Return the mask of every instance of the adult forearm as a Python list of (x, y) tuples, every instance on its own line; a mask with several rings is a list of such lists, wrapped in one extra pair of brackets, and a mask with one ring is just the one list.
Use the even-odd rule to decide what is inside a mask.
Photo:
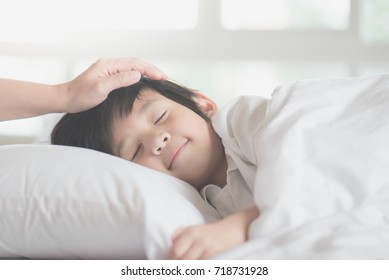
[(7, 120), (24, 118), (36, 116), (49, 113), (60, 112), (65, 112), (66, 104), (62, 90), (65, 90), (65, 85), (50, 85), (21, 81), (6, 79), (0, 79), (0, 121)]

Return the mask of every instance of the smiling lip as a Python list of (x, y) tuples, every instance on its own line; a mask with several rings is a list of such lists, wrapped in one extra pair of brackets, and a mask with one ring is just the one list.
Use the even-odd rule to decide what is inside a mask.
[(170, 162), (169, 169), (169, 170), (173, 168), (172, 167), (175, 161), (178, 156), (182, 151), (185, 147), (188, 142), (188, 141), (183, 144), (174, 152)]

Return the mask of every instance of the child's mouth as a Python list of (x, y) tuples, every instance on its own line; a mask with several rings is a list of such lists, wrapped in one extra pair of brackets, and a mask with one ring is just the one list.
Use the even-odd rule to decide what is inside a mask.
[(188, 142), (187, 140), (186, 142), (179, 146), (178, 149), (175, 150), (171, 159), (170, 164), (168, 169), (171, 170), (173, 167), (173, 165), (177, 158), (186, 146)]

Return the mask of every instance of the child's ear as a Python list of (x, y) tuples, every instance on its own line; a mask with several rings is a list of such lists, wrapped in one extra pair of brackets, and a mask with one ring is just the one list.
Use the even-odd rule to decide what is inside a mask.
[(208, 117), (212, 117), (213, 115), (217, 113), (218, 109), (216, 103), (212, 101), (209, 97), (200, 92), (196, 91), (197, 92), (194, 92), (196, 96), (195, 100), (197, 103), (199, 107)]

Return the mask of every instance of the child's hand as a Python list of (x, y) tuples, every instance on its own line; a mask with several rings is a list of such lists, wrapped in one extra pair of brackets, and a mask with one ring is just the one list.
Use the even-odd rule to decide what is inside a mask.
[(173, 244), (168, 257), (170, 259), (207, 259), (213, 255), (240, 245), (247, 240), (247, 234), (249, 225), (259, 214), (258, 208), (254, 206), (236, 214), (227, 217), (222, 220), (213, 223), (177, 229), (172, 238)]
[(245, 234), (242, 233), (242, 230), (231, 228), (234, 225), (230, 224), (225, 219), (214, 223), (177, 229), (172, 237), (173, 245), (169, 254), (169, 259), (207, 259), (213, 255), (239, 245), (245, 241)]

